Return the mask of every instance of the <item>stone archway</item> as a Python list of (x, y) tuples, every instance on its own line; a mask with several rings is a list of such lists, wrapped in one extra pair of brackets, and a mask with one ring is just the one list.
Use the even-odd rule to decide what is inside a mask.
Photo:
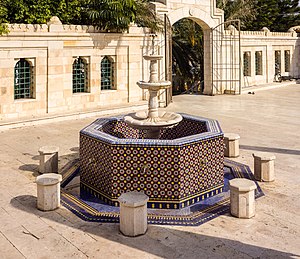
[(202, 30), (203, 30), (204, 40), (204, 94), (212, 95), (215, 94), (213, 86), (212, 77), (212, 50), (212, 29), (219, 25), (223, 23), (224, 19), (224, 14), (222, 10), (216, 8), (216, 0), (198, 0), (192, 1), (184, 0), (186, 1), (178, 0), (161, 0), (152, 4), (156, 5), (155, 6), (156, 12), (161, 15), (166, 14), (169, 20), (171, 26), (178, 21), (185, 18), (191, 19), (201, 26)]

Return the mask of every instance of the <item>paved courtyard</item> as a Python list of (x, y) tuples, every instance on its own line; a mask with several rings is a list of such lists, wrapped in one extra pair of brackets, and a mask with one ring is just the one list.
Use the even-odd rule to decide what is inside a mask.
[(266, 195), (257, 200), (257, 215), (251, 219), (238, 219), (226, 214), (197, 227), (168, 226), (150, 225), (146, 235), (134, 238), (125, 237), (118, 231), (118, 224), (103, 224), (83, 221), (63, 207), (53, 212), (41, 212), (36, 209), (36, 185), (34, 181), (37, 175), (38, 159), (38, 148), (44, 145), (57, 145), (60, 149), (60, 167), (78, 155), (78, 131), (94, 120), (96, 117), (56, 122), (2, 131), (0, 126), (0, 258), (135, 258), (300, 258), (300, 103), (300, 83), (277, 88), (238, 96), (225, 95), (221, 96), (182, 95), (173, 97), (174, 101), (167, 109), (171, 111), (181, 112), (215, 119), (219, 121), (224, 132), (232, 132), (240, 134), (240, 157), (234, 160), (247, 164), (253, 169), (253, 152), (258, 151), (270, 152), (276, 155), (275, 167), (276, 173), (276, 182), (259, 184)]

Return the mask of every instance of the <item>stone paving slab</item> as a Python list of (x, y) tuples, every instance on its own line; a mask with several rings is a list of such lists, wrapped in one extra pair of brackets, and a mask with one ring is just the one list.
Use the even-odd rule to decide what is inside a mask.
[(134, 238), (123, 237), (120, 233), (117, 224), (102, 224), (82, 221), (63, 207), (50, 213), (36, 210), (36, 185), (34, 181), (38, 173), (38, 148), (44, 145), (59, 145), (59, 162), (60, 168), (70, 160), (78, 156), (78, 131), (93, 121), (96, 117), (54, 122), (46, 124), (7, 130), (0, 133), (0, 258), (179, 258), (300, 258), (300, 174), (300, 84), (295, 84), (279, 88), (258, 92), (254, 95), (222, 96), (181, 95), (174, 97), (174, 102), (167, 109), (171, 111), (182, 112), (215, 119), (219, 121), (224, 132), (232, 132), (240, 135), (240, 157), (232, 160), (247, 164), (253, 169), (253, 160), (252, 153), (258, 151), (270, 152), (276, 154), (275, 167), (275, 182), (260, 184), (266, 196), (257, 200), (257, 215), (251, 219), (238, 219), (226, 214), (198, 227), (160, 226), (150, 225), (146, 235)]

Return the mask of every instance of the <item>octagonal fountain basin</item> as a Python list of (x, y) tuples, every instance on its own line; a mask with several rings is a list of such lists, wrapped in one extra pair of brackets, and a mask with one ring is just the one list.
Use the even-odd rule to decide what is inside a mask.
[(223, 132), (216, 120), (181, 114), (183, 119), (178, 125), (161, 131), (159, 139), (145, 139), (145, 130), (132, 128), (125, 123), (122, 116), (99, 119), (80, 131), (80, 197), (94, 196), (99, 198), (109, 205), (118, 206), (118, 198), (123, 192), (136, 191), (144, 192), (149, 198), (148, 207), (166, 209), (180, 209), (222, 192), (224, 184), (224, 155)]

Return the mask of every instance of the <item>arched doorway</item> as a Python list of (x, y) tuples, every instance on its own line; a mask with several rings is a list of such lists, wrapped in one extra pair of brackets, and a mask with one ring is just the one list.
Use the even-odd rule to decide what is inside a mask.
[(203, 31), (201, 27), (193, 20), (184, 18), (178, 21), (173, 25), (172, 30), (172, 71), (173, 95), (184, 93), (196, 93), (198, 94), (203, 92), (204, 74), (204, 67), (203, 63), (204, 59), (203, 54), (204, 54), (203, 47)]
[[(215, 16), (210, 14), (206, 6), (189, 4), (185, 4), (183, 7), (172, 10), (167, 14), (167, 18), (171, 27), (177, 22), (183, 19), (187, 19), (191, 20), (201, 27), (203, 32), (203, 79), (204, 83), (203, 94), (214, 94), (214, 89), (212, 86), (212, 50), (212, 28), (215, 28), (219, 24), (223, 22), (223, 12), (219, 13)], [(211, 4), (214, 1), (210, 1), (211, 12), (215, 10)], [(205, 0), (203, 4), (205, 5)], [(171, 0), (169, 4), (172, 2)]]
[[(187, 19), (191, 20), (202, 28), (203, 32), (203, 94), (210, 95), (221, 94), (225, 93), (230, 94), (240, 94), (241, 84), (240, 46), (239, 37), (239, 28), (235, 27), (235, 24), (230, 22), (224, 22), (224, 12), (216, 7), (216, 0), (203, 0), (194, 2), (178, 0), (158, 0), (158, 2), (153, 3), (158, 14), (164, 16), (165, 24), (164, 40), (165, 56), (165, 79), (172, 82), (172, 55), (171, 51), (172, 41), (170, 30), (175, 23), (183, 19)], [(167, 90), (165, 101), (166, 106), (172, 99), (172, 92)]]

